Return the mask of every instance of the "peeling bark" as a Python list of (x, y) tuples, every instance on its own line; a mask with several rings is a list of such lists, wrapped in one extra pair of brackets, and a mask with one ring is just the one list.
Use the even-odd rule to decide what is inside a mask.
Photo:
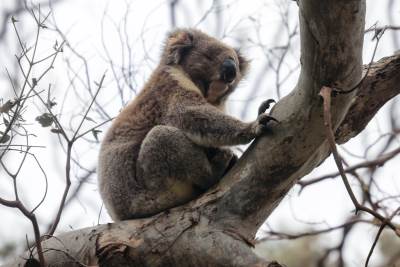
[[(374, 116), (385, 103), (400, 93), (400, 54), (383, 58), (371, 66), (370, 71), (368, 75), (363, 82), (343, 122), (336, 132), (336, 140), (339, 144), (343, 144), (355, 136), (363, 130)], [(365, 67), (365, 72), (366, 72), (367, 67)]]
[[(311, 171), (329, 155), (323, 124), (322, 101), (318, 93), (323, 85), (350, 89), (360, 81), (362, 72), (362, 47), (364, 31), (365, 0), (301, 0), (299, 6), (301, 37), (301, 73), (298, 83), (293, 91), (275, 105), (272, 115), (281, 121), (274, 128), (273, 134), (260, 138), (254, 142), (238, 162), (219, 184), (194, 201), (147, 219), (118, 222), (74, 231), (43, 241), (46, 260), (51, 266), (81, 266), (78, 262), (91, 266), (280, 266), (276, 263), (263, 261), (252, 252), (252, 246), (256, 231), (277, 206), (296, 181)], [(338, 95), (332, 99), (332, 121), (338, 143), (344, 143), (361, 131), (383, 104), (399, 93), (399, 86), (400, 56), (392, 56), (375, 63), (360, 89), (351, 94)], [(20, 257), (8, 266), (23, 266), (24, 262)]]

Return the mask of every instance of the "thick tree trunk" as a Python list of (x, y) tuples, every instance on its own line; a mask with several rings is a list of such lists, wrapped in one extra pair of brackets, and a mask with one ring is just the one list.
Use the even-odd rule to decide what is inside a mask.
[[(362, 49), (364, 30), (365, 0), (300, 0), (299, 5), (301, 32), (301, 74), (297, 85), (291, 93), (276, 104), (273, 110), (273, 116), (279, 120), (281, 124), (274, 126), (274, 133), (259, 139), (254, 142), (235, 166), (218, 185), (196, 200), (182, 206), (147, 219), (126, 221), (73, 231), (47, 240), (43, 242), (46, 260), (49, 266), (81, 266), (80, 263), (91, 266), (272, 266), (276, 264), (266, 262), (258, 258), (252, 251), (252, 242), (259, 227), (264, 222), (297, 180), (304, 176), (321, 163), (330, 154), (323, 127), (322, 100), (318, 94), (323, 85), (349, 89), (360, 81), (362, 72)], [(400, 71), (400, 56), (393, 56), (382, 60), (375, 64), (359, 90), (349, 94), (339, 95), (333, 98), (332, 107), (333, 124), (335, 128), (338, 142), (344, 143), (363, 129), (380, 107), (399, 92), (400, 77), (394, 73)], [(23, 266), (24, 260), (16, 259), (10, 266)]]
[[(335, 86), (343, 88), (351, 88), (357, 84), (361, 78), (362, 68), (362, 49), (364, 29), (365, 1), (299, 1), (301, 48), (301, 72), (297, 86), (290, 94), (277, 103), (273, 110), (273, 116), (282, 122), (274, 130), (274, 135), (259, 139), (248, 149), (239, 163), (223, 182), (224, 194), (218, 202), (218, 210), (215, 215), (219, 221), (229, 225), (239, 227), (248, 238), (252, 238), (260, 226), (279, 203), (295, 182), (315, 168), (328, 153), (328, 147), (323, 126), (322, 103), (319, 93), (322, 86)], [(343, 119), (350, 105), (353, 94), (336, 96), (332, 104), (333, 125), (336, 129)]]

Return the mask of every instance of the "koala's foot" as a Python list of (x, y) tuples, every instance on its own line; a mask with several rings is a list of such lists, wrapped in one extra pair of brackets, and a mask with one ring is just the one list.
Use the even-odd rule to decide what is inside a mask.
[(237, 157), (230, 149), (226, 148), (210, 148), (207, 153), (209, 161), (211, 166), (212, 172), (213, 177), (218, 180), (223, 177), (236, 162), (237, 161)]
[(229, 162), (229, 163), (223, 175), (223, 176), (232, 169), (232, 168), (236, 163), (238, 160), (238, 159), (237, 155), (233, 154), (233, 156)]

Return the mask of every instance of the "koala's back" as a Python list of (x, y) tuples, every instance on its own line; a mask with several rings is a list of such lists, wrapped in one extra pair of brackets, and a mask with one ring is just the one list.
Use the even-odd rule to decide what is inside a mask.
[(118, 220), (150, 216), (173, 207), (187, 203), (217, 183), (232, 165), (233, 153), (224, 147), (251, 142), (262, 130), (259, 120), (249, 123), (244, 123), (224, 113), (223, 106), (227, 96), (236, 88), (247, 68), (247, 61), (234, 49), (215, 39), (195, 29), (178, 29), (169, 34), (158, 66), (141, 92), (117, 117), (103, 140), (100, 154), (98, 171), (100, 192), (105, 205), (112, 218)]
[[(141, 217), (149, 213), (152, 208), (149, 200), (163, 192), (148, 192), (148, 188), (144, 188), (145, 182), (141, 176), (137, 172), (137, 163), (141, 146), (148, 133), (157, 125), (168, 125), (168, 110), (175, 105), (175, 101), (182, 95), (190, 94), (190, 98), (196, 102), (206, 101), (196, 91), (195, 85), (187, 79), (182, 77), (180, 72), (173, 68), (167, 67), (163, 67), (155, 70), (150, 79), (143, 89), (131, 103), (126, 106), (116, 118), (107, 133), (102, 143), (99, 156), (99, 165), (98, 169), (99, 189), (106, 208), (114, 220), (126, 219), (136, 217)], [(135, 210), (135, 214), (131, 213)]]
[(140, 198), (140, 192), (143, 188), (142, 182), (136, 174), (136, 164), (141, 145), (148, 132), (156, 125), (161, 123), (164, 111), (166, 107), (163, 106), (169, 93), (165, 88), (171, 88), (173, 82), (169, 80), (165, 72), (161, 70), (158, 70), (153, 73), (152, 77), (143, 89), (134, 100), (124, 108), (114, 121), (103, 140), (99, 156), (99, 163), (98, 172), (100, 193), (107, 209), (113, 219), (121, 219), (122, 215), (128, 212), (126, 205), (131, 202), (134, 196), (136, 202), (146, 205), (145, 200)]

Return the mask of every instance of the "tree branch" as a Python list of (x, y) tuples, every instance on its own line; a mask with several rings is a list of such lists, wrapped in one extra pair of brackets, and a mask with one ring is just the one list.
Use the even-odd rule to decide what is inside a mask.
[[(290, 94), (277, 103), (273, 110), (273, 114), (281, 123), (273, 128), (273, 134), (256, 140), (246, 152), (238, 163), (213, 192), (216, 203), (211, 206), (209, 214), (218, 224), (234, 226), (250, 239), (254, 238), (256, 231), (276, 207), (297, 180), (308, 173), (320, 163), (329, 153), (329, 149), (323, 129), (322, 101), (318, 94), (321, 87), (329, 84), (341, 88), (351, 88), (360, 81), (362, 70), (361, 55), (364, 30), (365, 1), (321, 1), (301, 1), (299, 6), (300, 12), (301, 57), (302, 69), (297, 86)], [(332, 104), (332, 123), (335, 130), (344, 118), (355, 93), (336, 96)]]
[[(399, 54), (383, 58), (371, 66), (370, 71), (357, 93), (347, 114), (343, 122), (335, 133), (337, 143), (342, 144), (346, 142), (355, 136), (363, 130), (378, 111), (384, 104), (395, 96), (400, 93), (400, 75), (398, 75), (400, 67), (400, 54)], [(366, 67), (364, 69), (365, 72)]]
[[(112, 266), (265, 266), (280, 266), (275, 263), (268, 263), (258, 258), (251, 250), (252, 241), (259, 227), (276, 207), (297, 180), (307, 174), (329, 155), (329, 148), (323, 128), (323, 119), (322, 100), (318, 95), (321, 86), (329, 86), (337, 88), (351, 88), (359, 82), (362, 72), (361, 56), (364, 30), (365, 1), (361, 0), (304, 0), (299, 2), (301, 39), (302, 50), (301, 59), (302, 70), (298, 83), (293, 92), (277, 103), (271, 114), (282, 123), (274, 126), (272, 134), (256, 140), (233, 168), (219, 184), (194, 201), (185, 205), (146, 219), (126, 221), (73, 231), (58, 237), (53, 237), (43, 242), (47, 262), (53, 266), (83, 266), (87, 265)], [(374, 65), (360, 89), (354, 93), (335, 96), (332, 100), (332, 129), (336, 131), (337, 139), (345, 142), (360, 132), (364, 128), (359, 126), (359, 120), (363, 121), (364, 127), (382, 105), (397, 93), (391, 88), (396, 78), (385, 75), (400, 71), (399, 64), (390, 65), (393, 71), (389, 71), (388, 64)], [(13, 266), (24, 260), (18, 259), (8, 266)], [(366, 104), (375, 104), (373, 108)]]

